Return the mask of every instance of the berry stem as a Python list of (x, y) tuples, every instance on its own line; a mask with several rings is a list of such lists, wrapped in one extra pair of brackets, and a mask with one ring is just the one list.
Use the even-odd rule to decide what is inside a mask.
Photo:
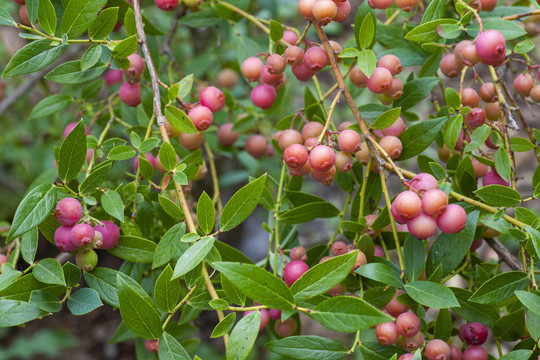
[(286, 166), (284, 162), (282, 165), (280, 178), (274, 211), (274, 217), (275, 219), (273, 235), (274, 237), (274, 257), (273, 272), (277, 277), (277, 272), (278, 258), (277, 254), (280, 247), (279, 230), (279, 220), (277, 216), (281, 203), (281, 199), (286, 170)]
[(507, 20), (514, 20), (519, 19), (523, 17), (527, 17), (532, 15), (536, 15), (540, 14), (540, 9), (535, 9), (537, 10), (534, 10), (519, 14), (511, 15), (503, 17), (502, 18), (502, 19)]
[(328, 130), (330, 125), (332, 122), (332, 115), (337, 104), (343, 92), (341, 89), (340, 91), (338, 91), (328, 111), (326, 122), (322, 131), (317, 141), (317, 144), (321, 144), (322, 141)]
[(356, 347), (356, 346), (360, 344), (360, 331), (357, 331), (355, 337), (354, 341), (352, 345), (352, 346), (349, 351), (349, 354), (353, 355)]
[(175, 307), (168, 315), (162, 326), (162, 331), (165, 331), (168, 324), (174, 315), (180, 308), (183, 305), (189, 300), (190, 296), (194, 293), (197, 288), (197, 285), (194, 285), (189, 291), (186, 295)]
[(219, 186), (217, 170), (215, 164), (213, 152), (207, 142), (204, 142), (204, 147), (207, 154), (209, 165), (210, 163), (210, 170), (212, 179), (214, 195), (213, 193), (213, 199), (212, 199), (214, 203), (217, 207), (218, 213), (221, 214), (222, 208), (222, 202), (220, 196), (220, 190)]
[[(46, 39), (57, 42), (62, 43), (64, 39), (53, 36), (51, 36), (39, 30), (33, 26), (28, 26), (18, 23), (14, 26), (17, 28), (20, 28), (34, 33)], [(79, 39), (66, 40), (68, 44), (73, 44), (77, 43), (81, 44), (107, 44), (116, 42), (119, 43), (119, 41), (105, 40), (80, 39)]]
[(352, 192), (353, 191), (349, 192), (348, 196), (344, 205), (343, 211), (341, 212), (340, 217), (341, 217), (340, 222), (333, 234), (333, 235), (327, 244), (328, 247), (330, 247), (334, 241), (337, 235), (341, 230), (343, 221), (344, 221), (347, 210), (352, 197)]

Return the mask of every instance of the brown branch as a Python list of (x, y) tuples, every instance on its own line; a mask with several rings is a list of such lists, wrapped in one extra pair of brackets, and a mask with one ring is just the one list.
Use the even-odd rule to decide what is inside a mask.
[(494, 238), (486, 239), (485, 240), (488, 244), (498, 255), (501, 261), (505, 262), (512, 270), (523, 271), (522, 265), (520, 261), (513, 255), (510, 252), (501, 242)]

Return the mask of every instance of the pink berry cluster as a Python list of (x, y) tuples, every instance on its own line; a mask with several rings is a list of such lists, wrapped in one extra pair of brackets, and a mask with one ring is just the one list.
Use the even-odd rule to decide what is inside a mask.
[(396, 55), (388, 54), (383, 56), (378, 60), (377, 65), (370, 77), (367, 77), (357, 65), (354, 66), (349, 76), (351, 82), (356, 86), (360, 88), (367, 87), (369, 91), (377, 95), (378, 98), (383, 104), (388, 105), (394, 100), (400, 98), (403, 94), (403, 82), (395, 76), (402, 71), (402, 66), (400, 60)]
[(386, 9), (392, 6), (395, 1), (396, 6), (400, 8), (400, 9), (404, 11), (409, 12), (418, 5), (419, 1), (420, 0), (368, 0), (369, 6), (374, 9)]
[(347, 18), (351, 10), (351, 6), (349, 0), (299, 0), (297, 5), (298, 11), (306, 20), (317, 21), (323, 26), (327, 25), (332, 21), (343, 23)]
[(174, 11), (177, 7), (178, 6), (180, 1), (178, 0), (155, 0), (155, 3), (158, 8), (164, 11)]
[[(540, 102), (540, 84), (535, 84), (535, 80), (533, 76), (530, 72), (525, 72), (518, 75), (514, 80), (513, 85), (516, 92), (523, 97), (529, 97), (532, 101), (536, 102)], [(540, 69), (537, 73), (540, 79)]]
[(438, 189), (438, 182), (433, 176), (427, 173), (420, 173), (413, 178), (410, 182), (410, 189), (402, 192), (396, 196), (391, 206), (391, 212), (396, 222), (403, 224), (407, 224), (407, 228), (412, 235), (418, 239), (423, 240), (428, 238), (434, 235), (438, 227), (442, 232), (450, 234), (459, 232), (466, 226), (467, 215), (465, 211), (460, 205), (454, 204), (448, 204), (448, 197), (444, 191)]

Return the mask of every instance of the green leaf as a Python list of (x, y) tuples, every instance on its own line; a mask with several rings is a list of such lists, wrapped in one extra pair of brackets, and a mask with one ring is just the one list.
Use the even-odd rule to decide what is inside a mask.
[(94, 40), (101, 40), (106, 38), (113, 30), (116, 25), (118, 17), (119, 7), (109, 7), (109, 8), (103, 9), (95, 19), (90, 26), (88, 30), (89, 37)]
[(23, 324), (40, 317), (47, 315), (47, 313), (35, 305), (26, 302), (15, 300), (0, 299), (0, 327), (14, 327)]
[(103, 305), (101, 301), (98, 293), (94, 289), (88, 288), (81, 288), (70, 296), (67, 302), (67, 305), (70, 311), (74, 315), (83, 315), (90, 312)]
[(56, 28), (56, 19), (57, 21), (55, 9), (50, 0), (39, 0), (38, 17), (39, 24), (43, 29), (47, 33), (54, 36)]
[(101, 202), (104, 210), (110, 215), (122, 222), (124, 221), (124, 205), (122, 199), (118, 193), (114, 190), (109, 190), (104, 192), (101, 198)]
[(535, 45), (532, 41), (528, 40), (525, 40), (520, 42), (514, 46), (514, 52), (518, 54), (525, 54), (529, 52), (534, 49)]
[(474, 130), (473, 134), (471, 136), (471, 140), (469, 144), (465, 147), (464, 152), (470, 152), (480, 147), (486, 140), (489, 136), (491, 129), (489, 125), (485, 124), (482, 125), (482, 126)]
[(525, 309), (522, 308), (518, 310), (503, 316), (494, 323), (492, 327), (493, 333), (495, 337), (499, 338), (504, 341), (514, 341), (518, 340), (522, 337), (526, 330), (525, 323)]
[[(524, 35), (526, 35), (526, 31), (521, 27), (517, 23), (499, 18), (487, 18), (482, 20), (484, 30), (494, 29), (500, 32), (504, 36), (507, 41), (515, 39)], [(479, 31), (479, 26), (475, 21), (473, 24), (466, 28), (466, 32), (473, 37), (476, 37)]]
[(503, 147), (496, 150), (494, 162), (495, 162), (495, 168), (498, 174), (506, 181), (510, 181), (511, 172), (510, 159), (508, 154)]
[(162, 334), (160, 315), (158, 310), (148, 295), (139, 284), (132, 279), (125, 275), (117, 274), (117, 291), (121, 316), (127, 328), (138, 336), (147, 339), (158, 339)]
[(440, 309), (437, 316), (435, 323), (434, 338), (444, 340), (446, 343), (451, 336), (452, 332), (452, 320), (449, 309)]
[(85, 52), (81, 60), (81, 70), (85, 70), (89, 69), (96, 64), (99, 60), (101, 56), (102, 52), (102, 46), (97, 44), (88, 48)]
[(9, 242), (15, 238), (38, 226), (42, 222), (46, 219), (56, 203), (56, 188), (49, 184), (42, 184), (31, 190), (24, 198), (19, 205), (15, 213), (6, 241)]
[(67, 94), (56, 94), (44, 98), (38, 102), (31, 112), (29, 117), (32, 119), (43, 117), (58, 113), (63, 110), (73, 102), (73, 98)]
[(38, 307), (42, 310), (46, 312), (59, 312), (62, 308), (62, 304), (57, 297), (47, 292), (41, 290), (37, 290), (32, 292), (30, 298), (30, 302)]
[(397, 288), (402, 288), (404, 284), (400, 277), (400, 273), (396, 270), (383, 263), (370, 263), (362, 266), (358, 268), (355, 272), (366, 278), (374, 280), (386, 284), (391, 285)]
[(459, 114), (452, 117), (445, 128), (443, 136), (444, 142), (448, 149), (453, 150), (455, 147), (463, 127), (463, 114)]
[(523, 290), (526, 288), (528, 281), (528, 276), (526, 273), (518, 271), (509, 271), (511, 272), (502, 273), (495, 276), (482, 284), (478, 290), (468, 299), (471, 301), (483, 304), (495, 304), (503, 302), (513, 297), (516, 290)]
[(456, 24), (459, 22), (454, 19), (439, 19), (427, 22), (426, 22), (414, 28), (405, 35), (405, 39), (410, 41), (421, 42), (425, 42), (436, 41), (441, 38), (438, 33), (437, 30), (438, 27), (443, 24)]
[[(435, 86), (437, 86), (441, 79), (437, 77), (423, 77), (421, 78), (409, 81), (404, 85), (403, 92), (403, 96), (393, 102), (393, 107), (401, 107), (402, 112), (412, 107), (418, 103), (426, 98), (432, 91)], [(419, 125), (427, 122), (423, 122), (416, 125)]]
[(0, 25), (14, 26), (17, 24), (13, 19), (9, 13), (4, 8), (0, 6)]
[(482, 201), (489, 205), (499, 207), (511, 207), (516, 206), (520, 204), (522, 199), (520, 194), (516, 191), (506, 186), (500, 185), (489, 185), (481, 188), (473, 192), (482, 200)]
[(158, 195), (158, 198), (160, 205), (165, 212), (170, 216), (175, 219), (183, 219), (184, 215), (182, 211), (179, 206), (169, 199), (161, 195)]
[(191, 358), (187, 352), (184, 348), (173, 336), (166, 332), (163, 332), (159, 342), (158, 349), (159, 360), (191, 360)]
[(82, 273), (81, 269), (77, 266), (69, 262), (66, 262), (62, 267), (63, 272), (67, 287), (74, 287), (78, 285), (82, 277)]
[(193, 245), (186, 250), (178, 260), (174, 269), (173, 280), (187, 273), (198, 265), (206, 256), (210, 251), (214, 243), (214, 237), (208, 236), (203, 238), (198, 241)]
[(164, 142), (161, 146), (161, 147), (159, 151), (159, 158), (162, 165), (164, 169), (168, 171), (172, 171), (176, 167), (177, 159), (176, 153), (174, 149), (170, 143)]
[(435, 20), (437, 20), (443, 17), (444, 15), (445, 6), (446, 2), (445, 0), (431, 0), (425, 11), (421, 21), (422, 24)]
[(540, 316), (540, 296), (536, 295), (536, 294), (525, 291), (517, 290), (515, 293), (521, 303), (526, 307), (528, 311), (531, 311), (535, 313), (539, 316)]
[(161, 310), (166, 313), (170, 313), (174, 309), (178, 302), (180, 294), (180, 282), (177, 280), (172, 280), (173, 271), (170, 265), (168, 265), (162, 272), (156, 281), (154, 291), (154, 297), (157, 307)]
[(459, 307), (459, 304), (455, 296), (450, 289), (441, 284), (428, 281), (413, 281), (404, 286), (407, 293), (412, 299), (421, 304), (433, 308), (438, 308)]
[(393, 319), (363, 300), (355, 297), (345, 296), (336, 296), (326, 300), (314, 307), (309, 315), (313, 318), (332, 331), (343, 332), (353, 332), (359, 330), (367, 329), (380, 323), (392, 321)]
[(232, 196), (225, 206), (221, 215), (219, 227), (222, 232), (228, 231), (234, 228), (244, 221), (254, 210), (258, 203), (263, 191), (266, 178), (266, 174), (265, 174), (243, 187)]
[(185, 233), (186, 224), (183, 222), (175, 225), (169, 229), (161, 239), (158, 244), (153, 254), (152, 269), (159, 267), (167, 263), (176, 255), (180, 252), (183, 247), (187, 247), (187, 244), (182, 245), (180, 240)]
[(201, 11), (188, 14), (180, 19), (180, 23), (187, 26), (196, 28), (201, 27), (209, 27), (217, 24), (220, 20), (212, 10), (204, 10), (206, 11)]
[[(347, 48), (343, 50), (339, 55), (340, 58), (357, 58), (360, 52), (358, 49), (354, 48)], [(290, 122), (291, 118), (289, 120), (289, 125), (290, 127)]]
[(96, 63), (93, 67), (85, 70), (81, 69), (81, 62), (78, 60), (73, 60), (60, 65), (54, 69), (45, 76), (46, 79), (62, 84), (77, 84), (94, 79), (102, 74), (107, 68), (107, 64), (100, 62)]
[(217, 310), (221, 310), (223, 311), (228, 309), (229, 305), (229, 304), (226, 300), (222, 299), (215, 299), (211, 301), (210, 300), (209, 304), (213, 309)]
[(394, 123), (398, 118), (401, 113), (401, 108), (397, 108), (391, 109), (386, 111), (378, 117), (372, 125), (372, 127), (376, 130), (384, 129), (388, 127)]
[(84, 278), (88, 286), (93, 289), (97, 291), (101, 299), (110, 305), (117, 308), (119, 307), (119, 305), (116, 287), (116, 279), (118, 272), (115, 270), (107, 268), (98, 267), (90, 272), (84, 272)]
[(136, 236), (120, 236), (116, 247), (108, 250), (113, 255), (122, 259), (134, 262), (149, 263), (153, 261), (154, 252), (156, 248), (156, 244), (152, 241)]
[[(283, 38), (284, 30), (283, 25), (280, 23), (274, 20), (270, 20), (269, 28), (270, 32), (270, 37), (273, 42), (277, 42), (281, 40)], [(295, 44), (290, 44), (293, 45), (297, 45)]]
[(461, 317), (470, 322), (480, 322), (490, 327), (500, 316), (498, 310), (494, 306), (481, 304), (468, 301), (468, 300), (473, 293), (467, 290), (459, 288), (450, 288), (458, 300), (460, 306), (452, 309)]
[[(449, 87), (445, 89), (445, 98), (446, 104), (450, 107), (455, 109), (459, 108), (461, 104), (461, 100), (457, 91), (452, 88)], [(438, 2), (438, 0), (432, 0), (432, 4), (434, 2)]]
[(116, 46), (112, 52), (112, 55), (114, 59), (124, 59), (128, 57), (130, 55), (134, 53), (137, 48), (137, 35), (133, 35), (123, 40), (119, 43)]
[(181, 98), (182, 99), (188, 97), (190, 93), (193, 86), (194, 75), (192, 74), (191, 74), (184, 77), (180, 80), (178, 84), (179, 86), (179, 90), (177, 96)]
[(59, 177), (65, 182), (66, 182), (74, 178), (79, 172), (84, 164), (87, 151), (86, 133), (82, 119), (71, 132), (67, 136), (63, 141), (58, 154), (58, 169)]
[(403, 252), (405, 271), (409, 279), (410, 280), (414, 281), (418, 280), (421, 274), (424, 270), (425, 260), (425, 249), (422, 241), (417, 240), (414, 236), (410, 235), (405, 239), (404, 245)]
[(524, 152), (532, 150), (535, 146), (535, 145), (528, 140), (524, 138), (520, 137), (509, 138), (510, 146), (511, 150), (513, 151), (520, 152)]
[(38, 237), (39, 235), (38, 228), (34, 227), (22, 235), (20, 248), (23, 259), (29, 264), (33, 264), (35, 259), (36, 254), (38, 245)]
[(51, 41), (47, 40), (37, 40), (28, 44), (15, 53), (4, 70), (2, 76), (5, 77), (20, 75), (39, 71), (45, 68), (63, 54), (67, 48), (67, 45), (51, 46)]
[(290, 289), (296, 301), (305, 300), (324, 293), (345, 279), (350, 272), (355, 262), (358, 253), (357, 251), (335, 257), (316, 265), (303, 274), (299, 279), (294, 282)]
[(461, 34), (461, 26), (457, 24), (441, 24), (440, 27), (440, 36), (441, 36), (446, 39), (454, 39), (460, 36)]
[(252, 349), (258, 334), (261, 321), (261, 315), (259, 311), (255, 311), (250, 313), (239, 321), (231, 333), (226, 352), (226, 360), (243, 360), (247, 358)]
[(33, 275), (37, 280), (47, 284), (51, 284), (66, 285), (63, 271), (61, 266), (59, 262), (52, 258), (45, 258), (36, 264), (33, 269)]
[(403, 149), (399, 158), (399, 160), (404, 160), (409, 159), (423, 152), (433, 141), (448, 119), (446, 116), (420, 122), (410, 127), (403, 133), (399, 137), (403, 145)]
[(213, 338), (217, 338), (223, 336), (229, 332), (232, 328), (235, 322), (236, 318), (236, 315), (233, 311), (232, 313), (228, 314), (224, 319), (219, 322), (213, 330), (213, 331), (210, 337)]
[(364, 18), (361, 25), (359, 34), (358, 38), (359, 44), (360, 49), (366, 49), (370, 47), (374, 39), (375, 33), (375, 26), (373, 18), (369, 13)]
[(171, 105), (167, 105), (165, 108), (165, 115), (171, 126), (178, 131), (182, 133), (193, 134), (197, 134), (198, 131), (193, 124), (191, 120), (184, 112), (177, 108)]
[(510, 352), (501, 357), (499, 360), (528, 360), (531, 356), (533, 352), (532, 350), (514, 350)]
[(367, 77), (370, 77), (375, 68), (377, 64), (377, 59), (374, 53), (371, 49), (364, 49), (360, 51), (360, 52), (357, 59), (357, 65)]
[(212, 264), (212, 267), (219, 271), (230, 280), (241, 291), (249, 297), (263, 305), (280, 310), (289, 310), (294, 308), (294, 300), (291, 292), (284, 282), (265, 270), (254, 265), (248, 264), (228, 262), (217, 262)]
[(79, 186), (79, 193), (85, 194), (90, 193), (96, 190), (96, 187), (100, 186), (105, 180), (110, 172), (112, 165), (112, 161), (108, 160), (100, 164), (92, 169), (92, 171)]
[(71, 39), (75, 39), (82, 35), (88, 28), (91, 23), (95, 20), (98, 13), (106, 4), (108, 0), (70, 0), (66, 7), (62, 18), (61, 27), (62, 34), (66, 34)]
[(270, 342), (265, 344), (265, 347), (270, 351), (277, 354), (299, 360), (339, 360), (344, 358), (349, 355), (349, 350), (340, 343), (333, 340), (318, 336), (307, 335), (309, 336), (292, 336), (282, 339)]
[(108, 154), (108, 158), (112, 160), (126, 160), (131, 158), (135, 156), (136, 152), (131, 146), (123, 145), (119, 145), (110, 150)]
[(540, 256), (540, 233), (538, 230), (534, 229), (531, 227), (527, 226), (526, 229), (528, 233), (534, 248), (537, 256)]
[(197, 220), (201, 229), (206, 235), (213, 231), (215, 219), (215, 214), (214, 203), (206, 193), (207, 192), (203, 192), (199, 198), (197, 205)]
[(279, 220), (284, 223), (289, 224), (294, 224), (305, 223), (313, 220), (319, 218), (329, 218), (339, 216), (340, 211), (333, 205), (326, 201), (321, 201), (319, 202), (313, 202), (294, 207), (294, 208), (279, 213)]

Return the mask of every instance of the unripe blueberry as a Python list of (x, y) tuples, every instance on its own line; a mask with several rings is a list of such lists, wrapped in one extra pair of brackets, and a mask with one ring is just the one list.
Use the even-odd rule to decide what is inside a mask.
[(399, 315), (396, 320), (396, 326), (398, 334), (404, 337), (411, 337), (416, 335), (420, 330), (420, 325), (421, 327), (420, 321), (417, 315), (410, 312), (406, 312)]
[[(259, 332), (263, 330), (268, 324), (269, 320), (269, 315), (267, 310), (266, 309), (262, 309), (260, 310), (256, 310), (259, 311), (261, 316), (261, 320), (259, 330)], [(247, 316), (250, 313), (254, 311), (248, 311), (243, 314), (243, 317)]]
[(340, 132), (349, 128), (349, 126), (354, 125), (354, 123), (350, 121), (343, 121), (345, 122), (340, 123), (338, 127), (338, 131), (340, 131)]
[(540, 102), (540, 85), (535, 85), (531, 90), (529, 95), (532, 101), (536, 102)]
[(273, 104), (276, 98), (276, 90), (272, 86), (263, 83), (255, 86), (251, 92), (250, 97), (251, 100), (254, 105), (262, 109), (266, 109), (270, 108)]
[[(487, 138), (485, 142), (485, 145), (490, 148), (493, 149), (498, 149), (498, 145), (497, 144), (492, 142), (491, 137), (491, 132), (490, 134)], [(499, 127), (502, 133), (502, 126), (503, 125), (499, 126)], [(499, 138), (500, 138), (500, 136), (496, 136)], [(486, 115), (487, 117), (487, 112)]]
[(424, 240), (434, 235), (437, 229), (437, 222), (434, 217), (423, 212), (422, 211), (419, 215), (407, 221), (407, 228), (410, 233), (416, 238), (420, 240)]
[(200, 93), (199, 99), (201, 104), (209, 109), (213, 112), (217, 112), (223, 108), (225, 104), (225, 96), (222, 91), (217, 88), (212, 86), (207, 86), (209, 87), (204, 88)]
[(398, 296), (405, 293), (405, 291), (401, 290), (397, 290), (394, 296), (387, 305), (386, 303), (385, 309), (390, 315), (394, 317), (398, 317), (401, 314), (407, 312), (410, 308), (406, 305), (403, 304), (397, 300)]
[(309, 155), (309, 161), (311, 168), (315, 171), (323, 172), (330, 170), (334, 166), (335, 160), (335, 153), (333, 149), (328, 146), (324, 145), (318, 145), (312, 149)]
[(485, 123), (486, 117), (486, 113), (483, 109), (479, 108), (472, 108), (468, 113), (466, 119), (466, 123), (467, 127), (471, 129), (475, 129), (481, 126)]
[(105, 82), (107, 86), (111, 86), (115, 84), (122, 83), (123, 81), (123, 74), (122, 70), (118, 70), (110, 69), (105, 72), (104, 77)]
[(220, 71), (217, 76), (217, 81), (219, 85), (225, 88), (230, 89), (234, 88), (238, 82), (238, 78), (237, 73), (233, 69), (225, 68)]
[(336, 170), (335, 166), (332, 166), (329, 170), (323, 171), (318, 171), (314, 170), (311, 172), (312, 178), (316, 181), (321, 183), (326, 186), (330, 186), (333, 182), (335, 179), (336, 174)]
[(417, 349), (422, 347), (424, 343), (424, 338), (421, 332), (420, 332), (415, 335), (415, 336), (408, 338), (403, 337), (402, 339), (401, 346), (408, 351), (414, 351)]
[(289, 287), (307, 271), (310, 270), (308, 266), (305, 262), (301, 261), (291, 261), (285, 265), (283, 272), (284, 280)]
[(324, 26), (330, 23), (334, 19), (337, 14), (337, 6), (335, 2), (331, 0), (318, 0), (313, 7), (313, 17), (317, 20)]
[(355, 270), (364, 265), (367, 264), (367, 260), (366, 256), (363, 251), (358, 250), (357, 258), (356, 259), (352, 269), (351, 270), (351, 274), (355, 274)]
[(178, 0), (155, 0), (155, 3), (158, 8), (165, 11), (173, 11), (178, 6), (179, 2)]
[(196, 150), (200, 148), (204, 141), (204, 136), (202, 132), (198, 132), (200, 133), (194, 134), (181, 133), (179, 136), (179, 140), (180, 144), (186, 148), (191, 151)]
[(283, 150), (287, 148), (289, 145), (296, 144), (302, 144), (303, 142), (303, 138), (301, 134), (296, 130), (292, 129), (288, 129), (281, 132), (278, 138), (278, 143), (279, 147)]
[(141, 81), (143, 73), (145, 69), (145, 62), (143, 58), (139, 55), (134, 53), (128, 56), (127, 58), (130, 64), (128, 69), (125, 70), (126, 78), (129, 83), (137, 83)]
[(349, 77), (351, 82), (356, 86), (360, 88), (365, 87), (367, 81), (367, 77), (357, 65), (355, 65), (351, 71)]
[(386, 9), (393, 5), (393, 0), (368, 0), (368, 5), (374, 9)]
[(55, 216), (62, 225), (69, 226), (74, 226), (82, 218), (83, 209), (79, 201), (74, 198), (64, 198), (59, 201), (56, 206), (55, 211)]
[(74, 244), (71, 240), (71, 233), (72, 227), (63, 225), (59, 227), (55, 230), (54, 238), (55, 244), (60, 251), (65, 252), (71, 252), (76, 251), (79, 247)]
[(347, 253), (347, 246), (344, 242), (340, 241), (337, 241), (332, 244), (330, 248), (330, 253), (334, 256), (338, 256)]
[(491, 82), (485, 82), (480, 88), (480, 97), (486, 102), (494, 102), (498, 100), (498, 98), (496, 90), (494, 84)]
[[(482, 11), (493, 11), (497, 4), (497, 0), (480, 0)], [(454, 360), (453, 358), (452, 360)]]
[(26, 6), (24, 5), (19, 8), (19, 17), (21, 20), (21, 22), (23, 25), (30, 26), (32, 25), (30, 21)]
[(421, 207), (422, 203), (420, 199), (416, 193), (412, 191), (404, 191), (397, 195), (392, 204), (395, 210), (396, 214), (398, 214), (400, 219), (408, 220), (413, 218), (419, 215), (421, 211)]
[(402, 355), (397, 359), (400, 360), (412, 360), (414, 356), (415, 355), (411, 353), (407, 353)]
[(445, 233), (449, 234), (456, 233), (460, 232), (466, 225), (467, 215), (464, 209), (460, 206), (456, 204), (448, 204), (444, 212), (438, 216), (437, 220), (437, 224), (440, 230)]
[(378, 341), (381, 345), (390, 345), (394, 344), (397, 340), (399, 335), (398, 334), (396, 324), (393, 322), (386, 322), (377, 325), (375, 329), (375, 334)]
[(390, 54), (382, 56), (379, 60), (378, 59), (377, 66), (385, 68), (390, 71), (393, 76), (394, 76), (400, 73), (402, 69), (402, 64), (401, 66), (400, 60), (397, 56)]
[(506, 42), (504, 36), (500, 32), (496, 30), (491, 29), (485, 31), (478, 35), (475, 42), (476, 50), (478, 54), (484, 63), (491, 63), (495, 61), (499, 62), (502, 56), (503, 60), (506, 53)]
[(390, 158), (394, 159), (398, 158), (401, 154), (403, 147), (401, 140), (397, 137), (393, 136), (384, 136), (379, 142), (379, 144), (383, 149), (390, 157)]
[(268, 314), (270, 319), (277, 320), (281, 319), (281, 310), (273, 309), (268, 309)]
[(108, 221), (100, 221), (104, 225), (97, 224), (94, 226), (94, 230), (101, 233), (103, 237), (101, 249), (111, 249), (115, 247), (118, 243), (120, 232), (118, 226), (114, 222)]
[(290, 254), (290, 256), (291, 260), (295, 261), (296, 260), (306, 261), (308, 259), (307, 257), (305, 248), (302, 246), (297, 246), (293, 248), (292, 247)]
[(261, 79), (263, 83), (276, 87), (279, 83), (284, 81), (284, 74), (282, 73), (278, 73), (274, 74), (270, 72), (270, 70), (268, 66), (264, 66), (262, 71), (261, 74)]
[(154, 354), (158, 354), (159, 343), (159, 339), (153, 340), (150, 339), (146, 339), (144, 343), (145, 348), (150, 352)]
[(488, 332), (486, 326), (480, 323), (476, 322), (472, 322), (467, 324), (462, 325), (459, 330), (460, 335), (467, 344), (476, 346), (484, 344), (488, 336)]
[(396, 77), (392, 79), (392, 82), (388, 91), (383, 94), (378, 94), (378, 96), (384, 96), (388, 98), (389, 100), (389, 104), (391, 103), (392, 99), (399, 99), (403, 94), (403, 85), (402, 80)]
[(307, 123), (306, 123), (302, 129), (301, 133), (304, 141), (308, 139), (309, 138), (318, 138), (324, 129), (324, 125), (317, 121), (312, 121)]
[(245, 144), (245, 148), (248, 153), (252, 156), (257, 159), (262, 157), (266, 152), (267, 144), (266, 140), (263, 136), (258, 134), (255, 134), (248, 137)]
[(345, 293), (345, 289), (342, 284), (337, 284), (329, 290), (328, 289), (328, 294), (333, 297), (342, 295)]
[(462, 92), (462, 97), (461, 101), (464, 107), (465, 106), (472, 107), (476, 107), (478, 106), (480, 102), (480, 98), (478, 94), (475, 89), (469, 88), (464, 88)]
[[(4, 254), (0, 254), (0, 269), (3, 264), (8, 262), (9, 258), (5, 255)], [(1, 274), (1, 269), (0, 272)]]
[(292, 176), (301, 177), (305, 176), (311, 172), (311, 167), (308, 160), (302, 167), (294, 168), (288, 168), (290, 173)]
[[(314, 71), (318, 71), (322, 69), (327, 65), (329, 60), (325, 50), (318, 46), (313, 46), (306, 51), (304, 55), (304, 64), (309, 68)], [(327, 0), (320, 0), (325, 1)]]
[(138, 106), (141, 102), (140, 83), (131, 84), (128, 82), (124, 82), (121, 86), (119, 90), (119, 97), (122, 102), (129, 106), (134, 107)]
[[(461, 131), (455, 146), (455, 149), (460, 150), (463, 148), (464, 132), (462, 129)], [(465, 141), (468, 143), (470, 143), (470, 138), (468, 133), (465, 133)]]
[(447, 54), (441, 59), (440, 66), (441, 72), (446, 76), (450, 78), (454, 78), (458, 76), (463, 68), (463, 66), (461, 62), (457, 60), (454, 54)]
[[(65, 128), (63, 134), (63, 138), (66, 138), (69, 133), (75, 128), (78, 123), (76, 121), (69, 123)], [(84, 126), (85, 131), (86, 135), (89, 135), (89, 132), (86, 126)]]
[(291, 65), (299, 65), (303, 63), (304, 54), (304, 50), (301, 48), (297, 46), (288, 46), (284, 53), (284, 57), (287, 63)]
[(389, 90), (392, 83), (392, 75), (388, 69), (381, 67), (376, 67), (370, 77), (366, 81), (366, 85), (369, 90), (373, 93), (377, 94), (381, 94), (386, 92)]
[(461, 349), (454, 345), (450, 345), (450, 360), (462, 360), (462, 354)]
[(420, 0), (395, 0), (396, 5), (401, 9), (404, 11), (408, 12), (412, 11), (412, 9), (418, 5), (419, 1)]
[(395, 122), (391, 125), (386, 128), (381, 130), (381, 131), (384, 136), (393, 136), (397, 137), (399, 136), (405, 131), (406, 127), (403, 119), (400, 115)]
[(440, 214), (445, 210), (448, 203), (448, 198), (445, 192), (437, 189), (433, 189), (425, 192), (422, 198), (422, 208), (425, 213), (429, 215), (436, 216)]
[(438, 183), (435, 177), (428, 173), (418, 173), (410, 182), (410, 186), (415, 190), (421, 194), (429, 190), (436, 189), (438, 188)]
[(495, 170), (493, 170), (488, 172), (484, 175), (483, 182), (483, 186), (494, 185), (498, 185), (509, 186), (509, 182), (508, 182), (501, 177)]
[(474, 45), (470, 44), (464, 47), (461, 52), (461, 59), (462, 63), (468, 66), (472, 66), (475, 65), (481, 61), (481, 60), (476, 51), (476, 47)]
[(374, 248), (374, 256), (383, 257), (385, 257), (385, 254), (383, 248), (379, 245), (375, 245)]
[(348, 172), (352, 169), (353, 163), (353, 157), (349, 154), (345, 153), (341, 151), (337, 151), (339, 152), (336, 152), (336, 157), (335, 166), (337, 171), (340, 172)]
[(463, 353), (463, 360), (488, 360), (489, 357), (487, 352), (483, 347), (479, 346), (468, 346)]
[(79, 251), (76, 255), (76, 263), (79, 268), (84, 271), (90, 271), (94, 269), (97, 264), (98, 260), (98, 257), (95, 251), (91, 250), (86, 250), (88, 251)]
[(513, 83), (515, 91), (522, 96), (525, 97), (529, 96), (530, 93), (534, 85), (532, 77), (530, 73), (524, 73), (520, 74), (515, 78)]
[(297, 7), (299, 14), (310, 21), (313, 17), (313, 10), (314, 6), (317, 1), (318, 0), (299, 0)]
[(360, 143), (362, 142), (362, 138), (360, 136), (356, 131), (347, 129), (340, 132), (338, 136), (338, 144), (340, 148), (343, 152), (351, 154), (352, 153), (356, 153), (360, 148)]
[(291, 66), (291, 70), (292, 72), (299, 81), (307, 81), (312, 78), (315, 73), (316, 72), (309, 67), (303, 62), (300, 64)]
[(274, 326), (275, 333), (282, 337), (288, 337), (294, 334), (297, 328), (297, 324), (294, 318), (289, 318), (283, 322), (279, 320), (277, 320)]
[(425, 355), (428, 360), (450, 360), (450, 348), (447, 343), (439, 339), (434, 339), (429, 342), (426, 346), (424, 352), (425, 350)]
[(208, 107), (201, 105), (196, 105), (188, 112), (188, 116), (197, 130), (202, 131), (209, 128), (213, 121), (213, 116), (212, 112)]
[(468, 40), (463, 40), (459, 42), (458, 42), (455, 47), (453, 53), (457, 61), (461, 62), (462, 63), (463, 62), (462, 57), (463, 50), (466, 46), (470, 45), (474, 45), (472, 41)]
[(289, 30), (285, 30), (283, 34), (282, 40), (288, 43), (288, 44), (295, 45), (298, 41), (298, 37), (294, 32)]
[(351, 9), (351, 5), (349, 1), (347, 0), (340, 2), (336, 2), (337, 8), (337, 13), (333, 20), (337, 22), (341, 23), (345, 22), (350, 13)]
[(262, 60), (256, 57), (249, 57), (242, 63), (241, 67), (241, 71), (244, 77), (250, 82), (258, 81), (264, 66)]
[(71, 239), (72, 243), (78, 247), (86, 246), (92, 243), (95, 234), (93, 229), (90, 225), (83, 223), (74, 226), (71, 230)]
[(272, 54), (267, 58), (266, 62), (266, 66), (268, 70), (271, 74), (282, 74), (285, 69), (286, 65), (286, 61), (281, 55), (277, 54)]
[(364, 164), (364, 165), (368, 163), (370, 156), (369, 149), (367, 144), (363, 142), (360, 147), (359, 151), (355, 153), (355, 156), (358, 161), (362, 164)]
[(239, 133), (235, 131), (232, 130), (232, 129), (234, 125), (233, 123), (228, 123), (221, 125), (217, 132), (217, 137), (220, 144), (224, 146), (230, 146), (234, 144), (238, 139), (239, 137)]
[[(157, 168), (156, 167), (156, 158), (150, 153), (146, 153), (145, 156), (146, 160), (151, 164), (153, 169)], [(133, 163), (134, 170), (135, 172), (138, 171), (139, 163), (139, 161), (138, 156), (134, 158)]]
[(303, 166), (308, 160), (308, 154), (307, 150), (303, 145), (299, 144), (291, 144), (284, 149), (283, 158), (286, 164), (290, 168), (298, 168)]

